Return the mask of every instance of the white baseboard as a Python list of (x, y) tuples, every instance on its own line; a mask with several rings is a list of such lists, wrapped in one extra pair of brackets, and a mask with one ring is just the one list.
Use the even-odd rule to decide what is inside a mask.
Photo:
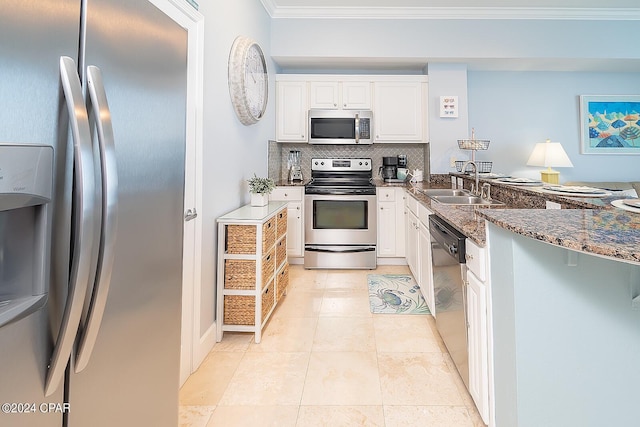
[(288, 260), (289, 264), (294, 265), (303, 265), (304, 263), (304, 257), (288, 257)]
[(198, 368), (202, 362), (212, 349), (216, 341), (216, 323), (214, 322), (205, 332), (199, 340), (197, 344), (193, 350), (193, 372), (195, 372)]
[(377, 258), (377, 265), (407, 265), (407, 263), (406, 258), (401, 258), (397, 257), (395, 258)]

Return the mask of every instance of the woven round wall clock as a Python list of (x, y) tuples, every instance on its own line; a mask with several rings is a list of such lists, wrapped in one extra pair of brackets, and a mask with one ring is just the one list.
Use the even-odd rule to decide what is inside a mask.
[(263, 52), (258, 43), (249, 37), (239, 36), (234, 40), (230, 53), (228, 68), (228, 82), (232, 105), (241, 123), (245, 125), (251, 125), (257, 123), (263, 116), (266, 109), (268, 94), (268, 74)]

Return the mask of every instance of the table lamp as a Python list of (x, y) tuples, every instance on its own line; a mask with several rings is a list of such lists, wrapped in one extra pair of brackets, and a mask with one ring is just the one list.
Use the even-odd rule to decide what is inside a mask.
[(551, 142), (548, 138), (546, 142), (536, 144), (532, 153), (527, 162), (527, 166), (544, 166), (548, 169), (541, 171), (541, 181), (552, 184), (559, 184), (559, 172), (551, 169), (553, 167), (574, 167), (571, 161), (559, 142)]

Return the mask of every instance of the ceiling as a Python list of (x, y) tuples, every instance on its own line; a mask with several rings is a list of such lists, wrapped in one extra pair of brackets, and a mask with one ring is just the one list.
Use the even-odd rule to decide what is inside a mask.
[[(336, 19), (347, 18), (370, 19), (514, 19), (569, 20), (640, 21), (640, 0), (260, 0), (271, 18), (329, 18)], [(486, 60), (475, 58), (459, 58), (460, 62), (466, 63), (470, 70), (501, 70), (596, 71), (609, 71), (613, 68), (621, 72), (636, 72), (640, 70), (640, 59), (628, 59), (606, 60), (569, 58), (565, 60), (556, 58)], [(293, 70), (348, 69), (360, 69), (388, 71), (422, 72), (428, 62), (451, 62), (451, 59), (425, 58), (360, 58), (272, 57), (280, 67)]]
[(637, 0), (466, 0), (261, 0), (268, 13), (275, 18), (311, 17), (326, 18), (347, 18), (351, 17), (370, 18), (474, 19), (611, 19), (640, 20), (640, 8)]

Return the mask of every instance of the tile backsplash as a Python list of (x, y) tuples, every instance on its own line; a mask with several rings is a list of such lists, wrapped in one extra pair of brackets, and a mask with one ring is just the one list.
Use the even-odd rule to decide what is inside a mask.
[(314, 145), (303, 143), (282, 143), (274, 141), (269, 141), (268, 159), (268, 171), (269, 177), (277, 181), (288, 179), (287, 159), (290, 150), (300, 150), (302, 171), (304, 180), (308, 180), (311, 175), (311, 158), (371, 158), (374, 178), (378, 176), (378, 171), (382, 163), (382, 157), (406, 154), (408, 170), (419, 169), (425, 171), (425, 176), (429, 176), (429, 171), (425, 169), (425, 164), (428, 164), (428, 144), (391, 144), (377, 143), (369, 145)]

